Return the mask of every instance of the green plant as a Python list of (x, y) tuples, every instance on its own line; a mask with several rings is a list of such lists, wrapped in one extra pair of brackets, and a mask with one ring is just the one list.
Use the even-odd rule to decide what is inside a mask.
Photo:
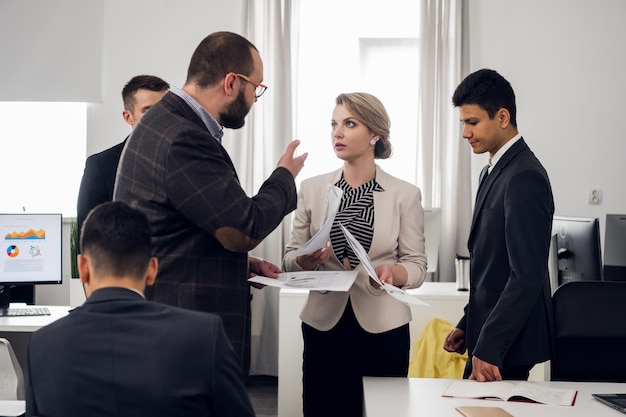
[(71, 278), (79, 278), (77, 262), (78, 246), (78, 233), (77, 220), (73, 219), (70, 225), (70, 245), (71, 267)]

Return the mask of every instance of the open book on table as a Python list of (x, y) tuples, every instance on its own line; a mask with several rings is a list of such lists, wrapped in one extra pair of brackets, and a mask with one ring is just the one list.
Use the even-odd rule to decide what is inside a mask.
[(543, 385), (526, 382), (519, 382), (515, 383), (505, 381), (481, 382), (466, 380), (453, 381), (442, 393), (442, 397), (452, 397), (482, 399), (497, 399), (505, 401), (527, 401), (541, 403), (550, 405), (569, 406), (573, 406), (577, 395), (577, 390), (550, 387)]

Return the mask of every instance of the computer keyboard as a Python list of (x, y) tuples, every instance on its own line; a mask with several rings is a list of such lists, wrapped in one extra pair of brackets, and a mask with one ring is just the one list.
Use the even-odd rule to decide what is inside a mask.
[(0, 316), (37, 316), (50, 315), (50, 310), (46, 307), (12, 307), (8, 308), (4, 308), (0, 309)]

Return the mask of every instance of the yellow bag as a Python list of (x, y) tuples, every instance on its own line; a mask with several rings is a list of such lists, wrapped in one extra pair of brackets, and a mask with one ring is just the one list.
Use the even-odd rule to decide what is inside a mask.
[(464, 369), (468, 357), (466, 352), (462, 355), (452, 352), (448, 352), (443, 349), (443, 344), (446, 336), (453, 328), (452, 324), (440, 318), (434, 318), (428, 322), (424, 330), (420, 336), (415, 346), (409, 366), (408, 377), (435, 378), (443, 378), (462, 379)]

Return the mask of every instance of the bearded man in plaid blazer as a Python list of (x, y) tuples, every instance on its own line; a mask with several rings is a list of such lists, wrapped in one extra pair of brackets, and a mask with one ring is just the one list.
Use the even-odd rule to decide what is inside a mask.
[(114, 198), (137, 207), (147, 215), (151, 224), (154, 253), (160, 264), (157, 282), (146, 293), (147, 299), (189, 309), (215, 313), (221, 316), (230, 341), (240, 358), (244, 375), (248, 375), (250, 359), (250, 292), (247, 280), (251, 273), (272, 277), (281, 271), (278, 267), (264, 260), (248, 256), (248, 252), (255, 247), (281, 223), (283, 217), (296, 208), (296, 190), (294, 178), (300, 171), (308, 154), (293, 157), (299, 141), (292, 141), (278, 162), (277, 167), (253, 197), (249, 197), (240, 186), (234, 166), (221, 141), (223, 128), (241, 128), (251, 107), (267, 88), (263, 83), (263, 66), (258, 50), (246, 39), (231, 32), (217, 32), (208, 36), (199, 44), (191, 58), (186, 81), (182, 89), (174, 87), (144, 116), (127, 141), (117, 173)]

